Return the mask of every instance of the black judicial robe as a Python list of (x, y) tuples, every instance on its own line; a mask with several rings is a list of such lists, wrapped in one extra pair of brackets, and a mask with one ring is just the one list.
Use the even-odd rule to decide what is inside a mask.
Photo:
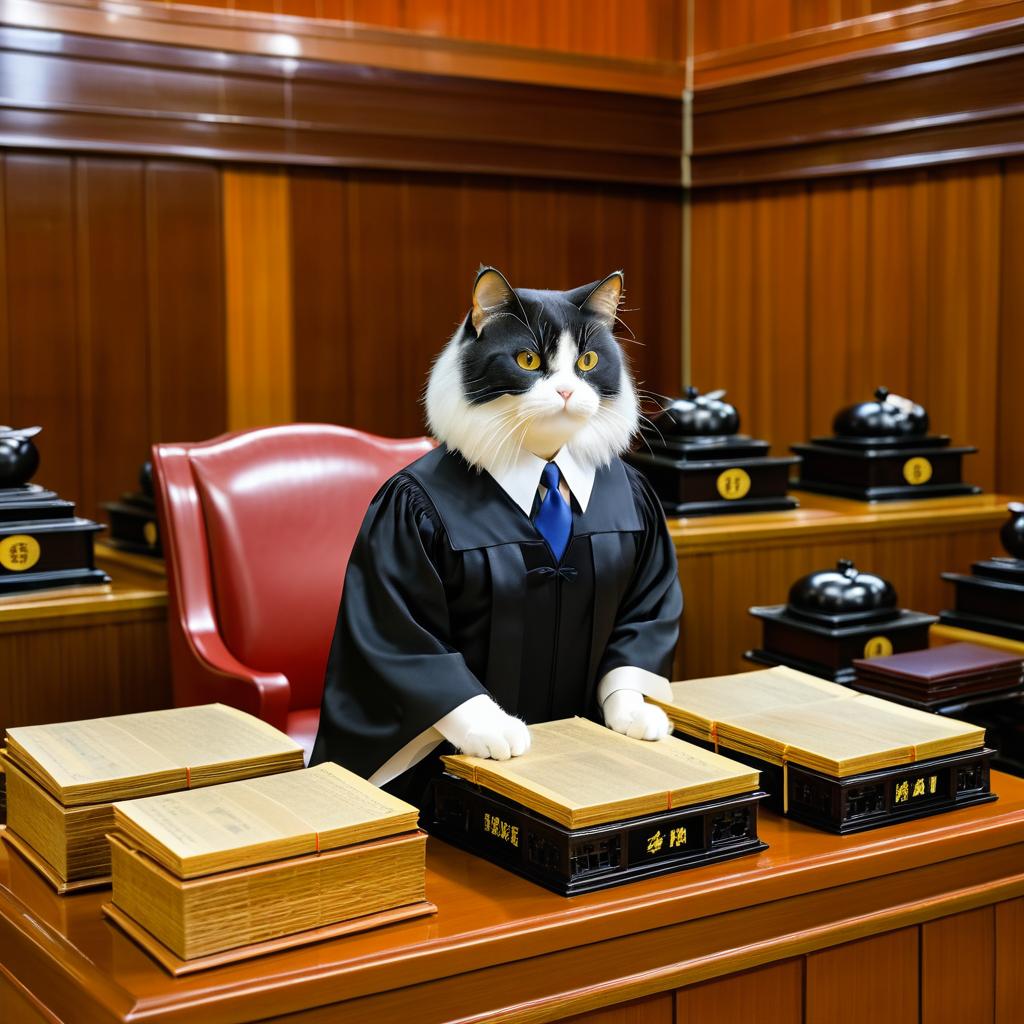
[[(666, 677), (670, 672), (682, 607), (675, 552), (658, 500), (640, 475), (617, 459), (597, 471), (586, 513), (573, 501), (573, 535), (559, 564), (531, 520), (488, 473), (476, 471), (458, 454), (439, 447), (390, 479), (371, 502), (351, 555), (327, 669), (319, 731), (310, 763), (332, 760), (367, 778), (403, 747), (465, 701), (484, 692), (529, 723), (582, 715), (601, 721), (595, 695), (598, 680), (615, 667), (633, 665)], [(437, 750), (386, 788), (418, 804), (428, 777), (440, 770)]]

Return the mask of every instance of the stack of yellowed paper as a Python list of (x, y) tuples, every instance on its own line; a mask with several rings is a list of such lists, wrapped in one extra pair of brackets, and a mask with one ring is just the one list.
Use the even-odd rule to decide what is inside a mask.
[(199, 787), (302, 768), (303, 749), (279, 730), (237, 709), (215, 704), (56, 724), (8, 729), (4, 756), (8, 797), (7, 837), (62, 891), (110, 881), (110, 853), (105, 835), (112, 830), (114, 800)]
[(731, 752), (747, 754), (773, 764), (793, 763), (838, 778), (983, 747), (985, 730), (968, 723), (896, 705), (785, 667), (778, 667), (761, 671), (672, 683), (673, 703), (654, 702), (664, 709), (677, 730)]
[(165, 949), (186, 961), (399, 908), (423, 905), (425, 894), (425, 835), (417, 830), (418, 810), (333, 763), (307, 769), (209, 788), (117, 803), (114, 810), (116, 831), (112, 837), (113, 917), (155, 953)]
[(757, 790), (759, 773), (741, 764), (672, 737), (653, 743), (629, 738), (584, 719), (576, 718), (531, 726), (532, 747), (526, 755), (503, 762), (455, 754), (443, 759), (448, 772), (516, 802), (570, 829), (625, 820)]

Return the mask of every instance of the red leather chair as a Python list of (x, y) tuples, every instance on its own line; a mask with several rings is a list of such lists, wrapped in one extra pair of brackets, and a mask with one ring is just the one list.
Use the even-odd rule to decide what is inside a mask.
[(388, 439), (333, 425), (296, 424), (244, 431), (193, 444), (160, 444), (153, 447), (154, 482), (167, 569), (174, 696), (177, 706), (218, 701), (245, 710), (287, 732), (309, 752), (316, 736), (325, 670), (348, 558), (369, 501), (384, 481), (433, 447), (427, 438)]

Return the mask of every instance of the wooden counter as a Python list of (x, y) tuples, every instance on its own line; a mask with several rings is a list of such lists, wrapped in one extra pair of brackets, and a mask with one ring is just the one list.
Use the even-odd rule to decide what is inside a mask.
[(581, 1014), (588, 1024), (734, 1024), (745, 1019), (762, 1024), (1019, 1023), (1024, 983), (1024, 780), (994, 774), (998, 802), (856, 836), (834, 837), (765, 813), (761, 834), (771, 848), (760, 855), (566, 900), (432, 838), (428, 845), (428, 895), (439, 907), (438, 915), (174, 980), (99, 914), (106, 891), (58, 898), (6, 844), (0, 843), (0, 1020), (201, 1022), (211, 1024), (269, 1019), (353, 1024), (460, 1021), (544, 1022)]
[(833, 566), (838, 558), (852, 558), (860, 569), (880, 574), (895, 585), (902, 607), (935, 614), (953, 604), (953, 590), (939, 575), (944, 571), (968, 572), (971, 563), (1000, 552), (998, 531), (1007, 518), (1006, 505), (1013, 498), (989, 494), (952, 498), (869, 504), (793, 491), (801, 507), (792, 511), (670, 520), (670, 530), (676, 544), (685, 599), (683, 625), (676, 665), (676, 678), (694, 678), (731, 672), (752, 667), (742, 659), (743, 651), (760, 645), (761, 624), (746, 612), (750, 606), (785, 603), (791, 584), (803, 574)]
[(113, 578), (109, 587), (83, 587), (56, 592), (38, 591), (0, 599), (0, 734), (9, 726), (78, 719), (166, 707), (171, 703), (170, 677), (166, 619), (166, 582), (162, 563), (117, 552), (97, 544), (97, 564)]

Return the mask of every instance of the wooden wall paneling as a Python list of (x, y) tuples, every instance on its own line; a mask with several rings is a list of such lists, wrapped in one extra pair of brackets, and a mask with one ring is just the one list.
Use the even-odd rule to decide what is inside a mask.
[(650, 60), (679, 61), (685, 52), (683, 6), (680, 0), (597, 0), (490, 0), (486, 3), (465, 0), (257, 0), (183, 0), (188, 3), (353, 22), (432, 35), (540, 49)]
[(848, 179), (841, 182), (811, 185), (809, 196), (808, 308), (809, 364), (804, 385), (807, 395), (809, 435), (831, 433), (831, 421), (839, 405), (858, 396), (868, 398), (873, 388), (865, 393), (861, 383), (865, 363), (868, 272), (868, 192), (862, 179)]
[(209, 165), (157, 161), (146, 164), (147, 305), (149, 310), (150, 430), (151, 441), (183, 441), (208, 439), (227, 429), (227, 379), (224, 311), (224, 289), (220, 176), (217, 168)]
[(79, 353), (81, 364), (81, 445), (83, 464), (82, 515), (99, 516), (99, 503), (135, 488), (140, 464), (148, 455), (149, 426), (148, 391), (145, 208), (143, 165), (137, 160), (87, 158), (76, 161), (76, 213)]
[[(865, 1020), (877, 1024), (919, 1024), (918, 928), (906, 928), (809, 954), (806, 959), (806, 1024), (862, 1024)], [(952, 962), (947, 965), (949, 981), (954, 984), (958, 972)], [(982, 1024), (982, 1018), (963, 1017), (975, 1024)]]
[(12, 399), (12, 370), (8, 323), (8, 306), (6, 262), (6, 233), (5, 166), (4, 157), (0, 153), (0, 282), (4, 282), (0, 287), (0, 424), (13, 426)]
[(726, 388), (741, 412), (743, 430), (771, 440), (780, 454), (790, 443), (806, 436), (806, 399), (805, 388), (807, 284), (807, 193), (801, 185), (777, 188), (717, 192), (708, 197), (698, 196), (693, 203), (692, 381), (703, 390)]
[(803, 1007), (804, 967), (801, 957), (681, 989), (676, 992), (675, 1024), (731, 1024), (751, 1019), (759, 1024), (804, 1024)]
[(225, 169), (222, 176), (228, 390), (228, 426), (232, 430), (290, 422), (294, 419), (292, 284), (289, 187), (285, 171), (243, 169)]
[(347, 213), (350, 251), (348, 291), (352, 304), (349, 320), (351, 370), (355, 383), (352, 395), (353, 426), (383, 435), (411, 436), (422, 432), (421, 417), (415, 394), (400, 394), (395, 385), (396, 373), (408, 354), (407, 339), (403, 337), (403, 317), (400, 291), (403, 285), (399, 253), (402, 240), (401, 211), (401, 181), (397, 176), (372, 172), (353, 174), (349, 181)]
[(296, 171), (289, 174), (291, 205), (291, 270), (292, 278), (295, 414), (298, 421), (350, 423), (354, 384), (349, 347), (360, 344), (350, 331), (349, 314), (353, 296), (349, 288), (349, 260), (352, 255), (348, 242), (347, 203), (348, 172)]
[(673, 1024), (673, 998), (671, 993), (664, 993), (643, 999), (564, 1019), (564, 1024)]
[(1024, 958), (1024, 897), (1002, 902), (995, 906), (995, 1009), (994, 1024), (1013, 1024), (1019, 1018), (1024, 1002), (1024, 972), (1020, 968)]
[[(382, 281), (384, 290), (394, 287), (393, 300), (401, 311), (402, 326), (394, 337), (382, 338), (375, 357), (387, 361), (396, 358), (392, 368), (393, 385), (402, 397), (404, 432), (411, 435), (425, 432), (425, 415), (421, 400), (431, 365), (469, 309), (469, 299), (478, 261), (470, 266), (457, 265), (453, 259), (462, 227), (458, 218), (461, 192), (466, 185), (457, 177), (429, 176), (403, 179), (400, 189), (401, 235), (393, 266)], [(487, 240), (481, 236), (480, 243), (484, 247)]]
[(951, 435), (956, 442), (977, 445), (979, 452), (965, 460), (964, 478), (990, 491), (995, 485), (997, 422), (1000, 234), (1001, 230), (1001, 179), (997, 163), (984, 163), (956, 169), (941, 169), (932, 173), (930, 193), (929, 308), (928, 349), (926, 356), (927, 390), (922, 397), (936, 429)]
[(75, 228), (72, 160), (65, 156), (17, 153), (6, 155), (6, 277), (12, 396), (10, 416), (16, 425), (41, 424), (45, 429), (37, 440), (41, 458), (37, 481), (74, 501), (82, 497), (82, 454), (79, 428), (79, 368), (75, 316)]
[(986, 1024), (994, 1020), (994, 977), (995, 907), (987, 906), (926, 923), (921, 926), (921, 1024), (952, 1024), (969, 1021), (973, 1024)]
[[(558, 59), (570, 69), (567, 83), (502, 80), (502, 61), (488, 49), (474, 58), (473, 75), (444, 74), (432, 61), (418, 71), (373, 66), (373, 51), (361, 62), (348, 32), (338, 36), (320, 57), (321, 36), (294, 35), (297, 55), (287, 62), (266, 53), (267, 33), (229, 34), (219, 50), (188, 28), (174, 26), (173, 45), (101, 37), (104, 23), (92, 25), (98, 35), (69, 32), (46, 35), (9, 25), (0, 29), (0, 65), (9, 93), (0, 114), (0, 145), (36, 147), (42, 138), (50, 148), (273, 165), (309, 165), (445, 172), (535, 175), (545, 179), (613, 181), (680, 187), (682, 134), (681, 76), (674, 70), (669, 89), (654, 94), (620, 89), (613, 67), (603, 66), (591, 88), (573, 88), (580, 60)], [(75, 15), (89, 20), (90, 8), (74, 7)], [(154, 16), (167, 8), (137, 8)]]
[(1004, 168), (1002, 217), (1002, 247), (1000, 259), (1000, 301), (996, 475), (999, 489), (1006, 493), (1024, 495), (1024, 444), (1021, 427), (1020, 385), (1024, 376), (1024, 286), (1024, 158), (1005, 162)]

